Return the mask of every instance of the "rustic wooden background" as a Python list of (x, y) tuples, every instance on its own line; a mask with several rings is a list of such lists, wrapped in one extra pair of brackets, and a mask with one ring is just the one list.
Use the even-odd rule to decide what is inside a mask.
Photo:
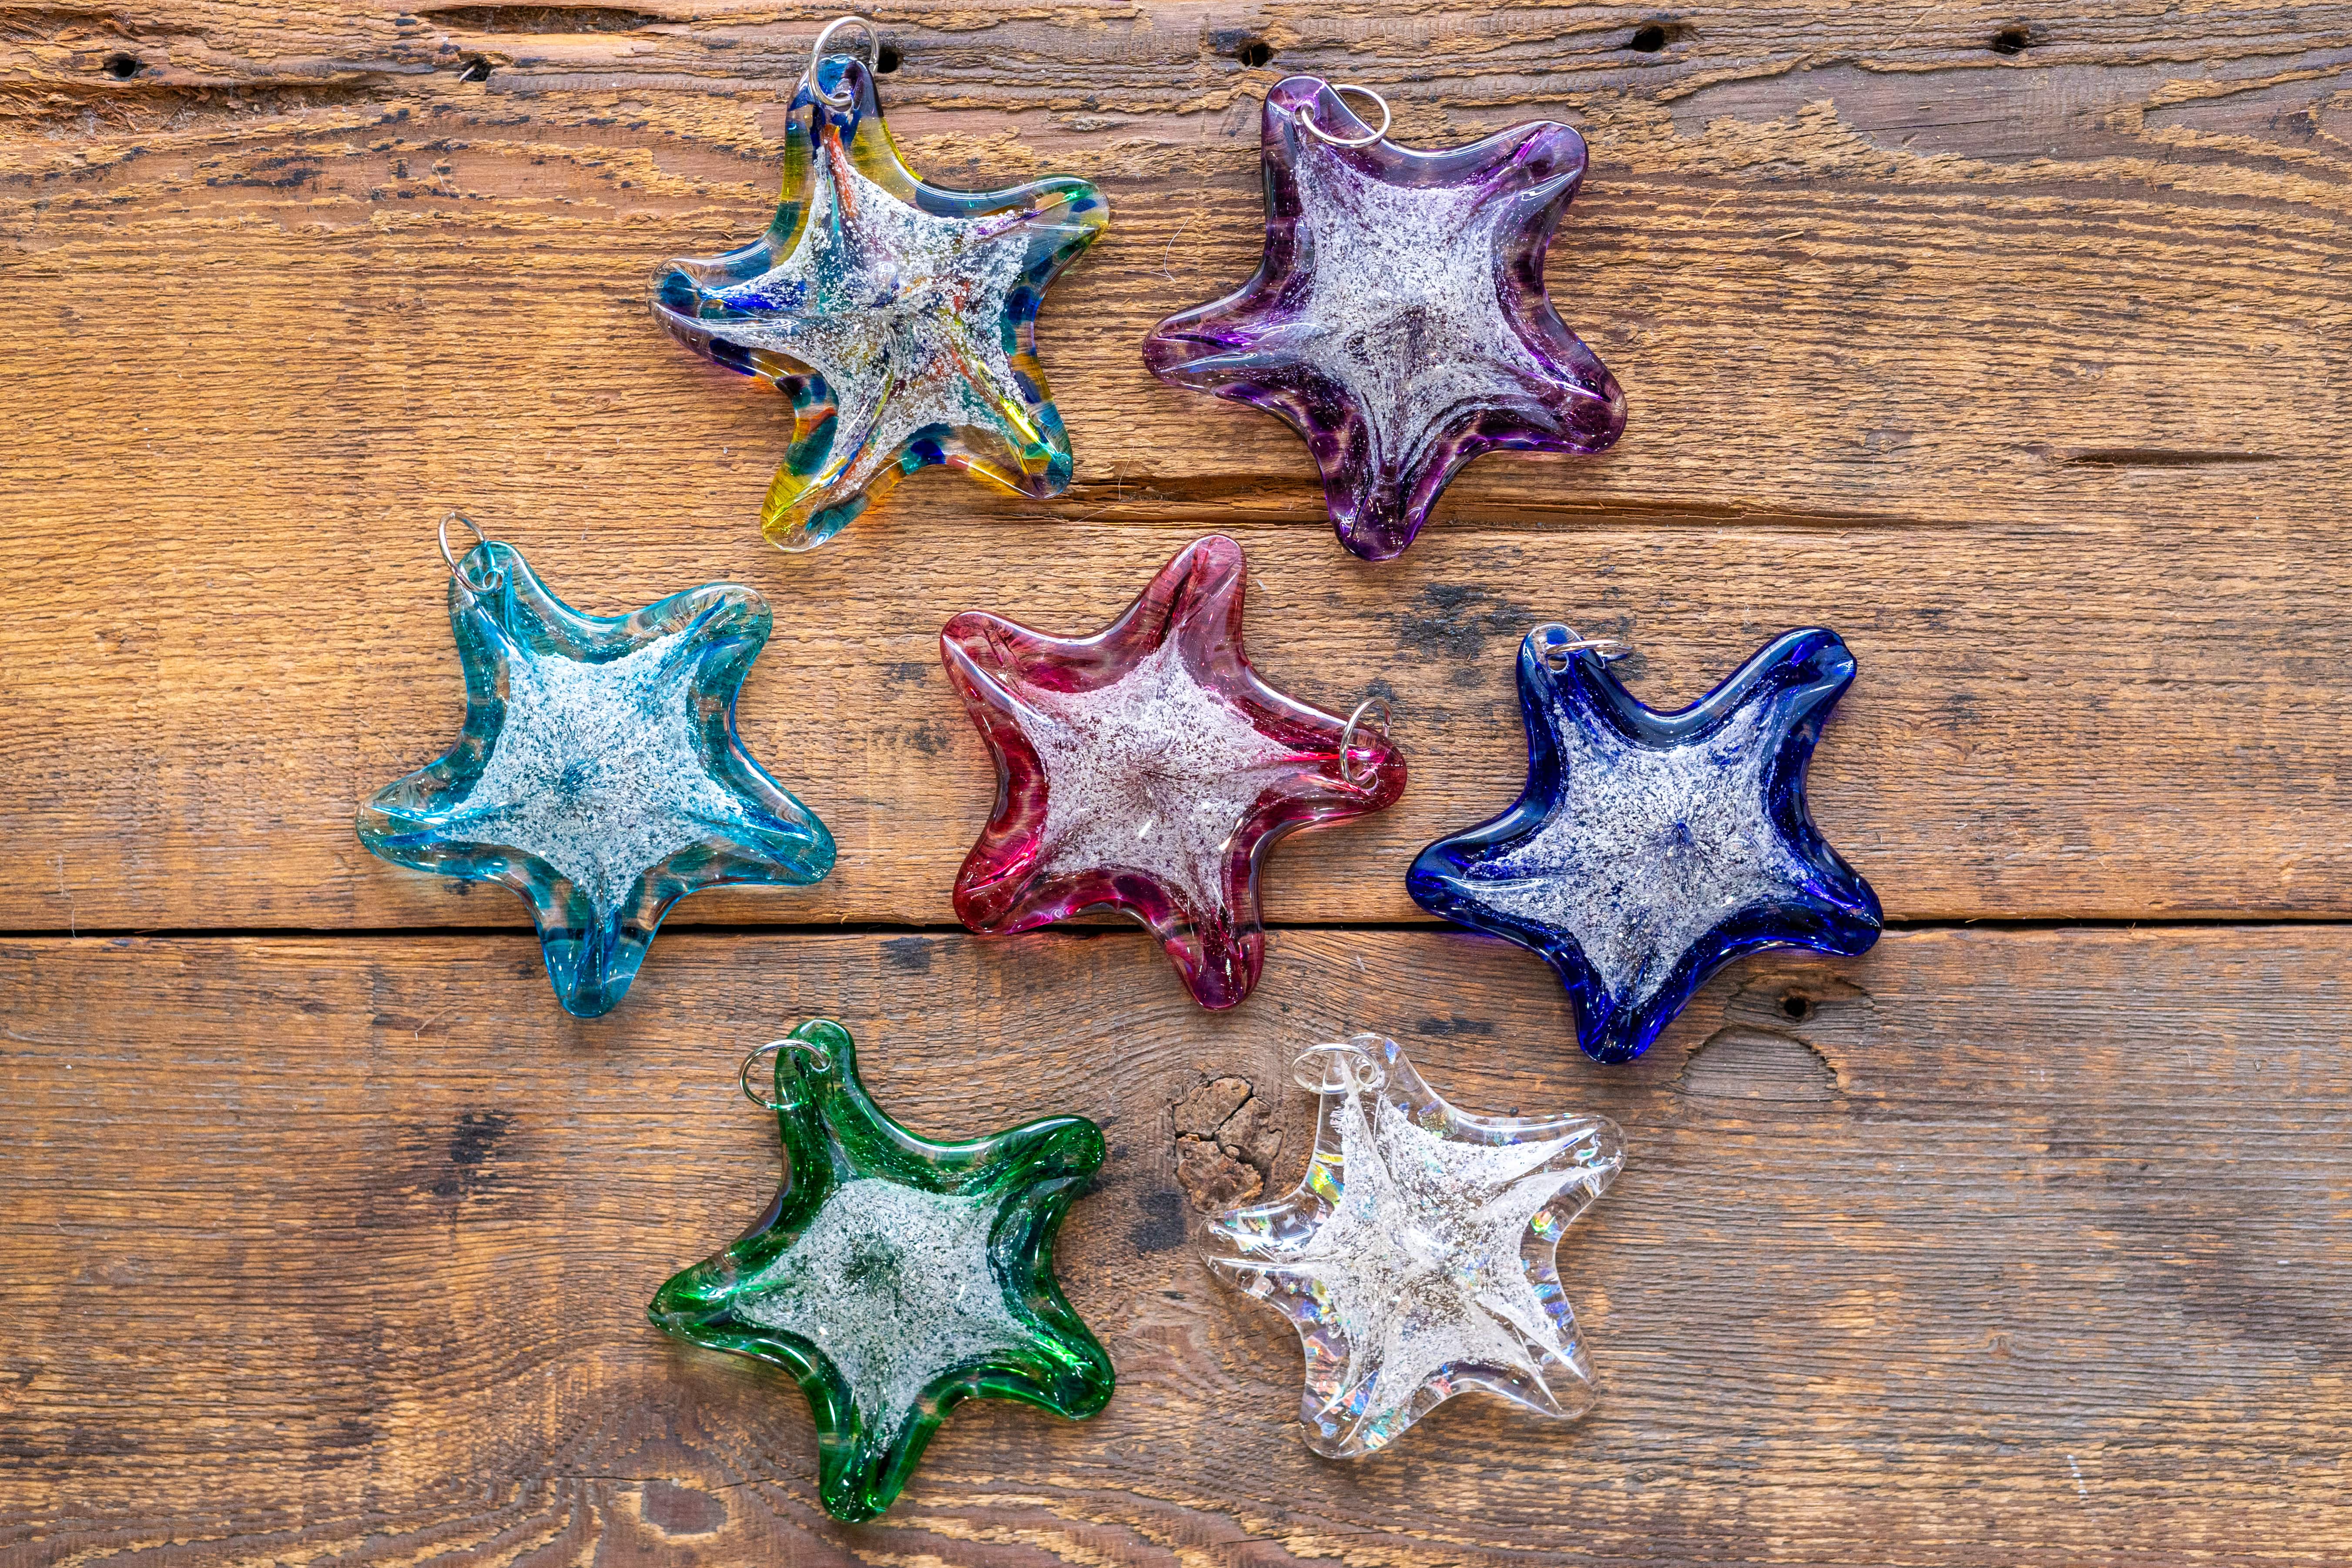
[[(750, 237), (770, 211), (784, 107), (822, 9), (744, 2), (396, 7), (381, 0), (0, 0), (0, 1562), (12, 1563), (2254, 1563), (2352, 1558), (2352, 1175), (2344, 976), (2352, 951), (2347, 491), (2352, 5), (2175, 0), (1629, 5), (1094, 3), (886, 8), (885, 105), (914, 165), (956, 185), (1080, 173), (1110, 192), (1113, 230), (1050, 296), (1039, 339), (1077, 450), (1078, 483), (1042, 506), (928, 474), (814, 556), (774, 553), (752, 524), (784, 427), (781, 404), (661, 338), (641, 304), (653, 264)], [(1257, 100), (1291, 70), (1378, 85), (1423, 145), (1550, 114), (1586, 130), (1594, 168), (1551, 253), (1553, 296), (1628, 389), (1630, 432), (1605, 459), (1482, 458), (1404, 561), (1370, 568), (1331, 542), (1304, 449), (1271, 420), (1154, 384), (1136, 352), (1149, 323), (1244, 278), (1258, 251)], [(1078, 630), (1111, 615), (1183, 541), (1216, 528), (1251, 553), (1251, 648), (1270, 679), (1330, 708), (1391, 692), (1415, 775), (1400, 807), (1276, 854), (1265, 983), (1234, 1015), (1202, 1015), (1144, 938), (1116, 927), (980, 943), (955, 930), (946, 895), (992, 779), (936, 663), (935, 628), (966, 606)], [(748, 1222), (773, 1182), (773, 1132), (730, 1083), (740, 1050), (813, 1014), (849, 1023), (886, 1105), (935, 1135), (1073, 1110), (1107, 1124), (1114, 1158), (1067, 1227), (1063, 1275), (1119, 1365), (1118, 1397), (1088, 1425), (987, 1405), (957, 1415), (893, 1514), (844, 1529), (815, 1510), (804, 1405), (760, 1368), (667, 1342), (641, 1317), (652, 1289)], [(446, 742), (462, 710), (431, 522), (457, 504), (518, 545), (573, 603), (614, 612), (716, 576), (761, 586), (779, 618), (740, 710), (746, 740), (838, 835), (840, 868), (815, 890), (711, 893), (683, 905), (623, 1007), (588, 1025), (555, 1010), (516, 900), (375, 863), (350, 830), (355, 802)], [(1562, 1251), (1604, 1388), (1590, 1418), (1558, 1428), (1464, 1398), (1370, 1461), (1321, 1462), (1297, 1441), (1294, 1337), (1195, 1261), (1172, 1146), (1181, 1103), (1210, 1077), (1247, 1078), (1288, 1121), (1274, 1179), (1296, 1173), (1307, 1107), (1282, 1068), (1298, 1046), (1360, 1026), (1392, 1033), (1465, 1106), (1597, 1110), (1625, 1124), (1631, 1163)], [(1402, 894), (1412, 849), (1507, 800), (1521, 762), (1508, 655), (1528, 625), (1556, 616), (1636, 641), (1645, 697), (1685, 700), (1785, 626), (1835, 626), (1863, 665), (1814, 766), (1816, 816), (1885, 898), (1892, 929), (1864, 961), (1768, 954), (1720, 976), (1644, 1061), (1613, 1071), (1580, 1060), (1549, 973), (1519, 952), (1428, 924)]]

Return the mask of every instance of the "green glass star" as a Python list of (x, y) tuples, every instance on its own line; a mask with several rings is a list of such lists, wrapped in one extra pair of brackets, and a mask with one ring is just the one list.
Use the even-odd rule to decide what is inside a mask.
[(1080, 1116), (1049, 1118), (962, 1143), (932, 1143), (895, 1122), (872, 1101), (856, 1074), (852, 1037), (840, 1024), (820, 1019), (797, 1027), (775, 1054), (773, 1100), (787, 1169), (776, 1203), (758, 1225), (720, 1253), (669, 1279), (647, 1309), (656, 1326), (697, 1344), (772, 1362), (793, 1373), (809, 1401), (819, 1438), (819, 1497), (827, 1512), (846, 1522), (871, 1519), (889, 1508), (911, 1475), (930, 1436), (954, 1405), (974, 1395), (1018, 1400), (1078, 1420), (1099, 1412), (1114, 1389), (1108, 1355), (1064, 1298), (1052, 1269), (1052, 1244), (1066, 1208), (1106, 1155), (1100, 1129)]

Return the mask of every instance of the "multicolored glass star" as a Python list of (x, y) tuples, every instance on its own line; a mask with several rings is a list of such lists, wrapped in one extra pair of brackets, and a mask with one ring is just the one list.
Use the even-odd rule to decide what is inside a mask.
[(1625, 1158), (1619, 1128), (1601, 1117), (1486, 1118), (1458, 1111), (1425, 1085), (1394, 1041), (1362, 1034), (1302, 1056), (1303, 1081), (1321, 1093), (1315, 1149), (1299, 1187), (1281, 1200), (1213, 1218), (1206, 1260), (1218, 1277), (1277, 1308), (1298, 1328), (1307, 1361), (1301, 1415), (1309, 1447), (1330, 1458), (1355, 1458), (1384, 1447), (1439, 1403), (1468, 1388), (1482, 1388), (1549, 1417), (1572, 1417), (1591, 1404), (1592, 1373), (1556, 1268), (1556, 1246), (1567, 1227), (1608, 1187)]
[(510, 545), (486, 541), (457, 563), (448, 599), (469, 702), (461, 740), (436, 762), (386, 786), (359, 812), (358, 837), (373, 853), (407, 867), (510, 887), (530, 902), (555, 994), (568, 1012), (593, 1018), (624, 997), (667, 910), (688, 892), (724, 883), (809, 884), (831, 869), (835, 847), (824, 824), (750, 757), (734, 728), (735, 698), (772, 629), (769, 603), (750, 587), (714, 583), (674, 595), (624, 618), (582, 615), (553, 595)]
[(1344, 545), (1369, 560), (1391, 559), (1410, 545), (1454, 472), (1478, 453), (1498, 447), (1594, 453), (1612, 446), (1624, 427), (1625, 404), (1613, 376), (1556, 315), (1542, 281), (1547, 247), (1588, 165), (1585, 143), (1571, 127), (1548, 121), (1521, 124), (1463, 148), (1424, 154), (1382, 140), (1362, 147), (1336, 146), (1305, 127), (1306, 117), (1344, 141), (1368, 130), (1325, 82), (1303, 75), (1277, 83), (1265, 99), (1262, 139), (1267, 219), (1259, 272), (1237, 293), (1164, 320), (1145, 341), (1146, 363), (1164, 381), (1258, 406), (1285, 419), (1307, 440), (1323, 477), (1330, 519)]
[(1407, 769), (1389, 739), (1287, 698), (1258, 679), (1243, 648), (1244, 556), (1232, 539), (1210, 535), (1178, 553), (1115, 623), (1089, 638), (1055, 638), (991, 615), (969, 611), (949, 621), (940, 637), (945, 667), (995, 757), (1001, 784), (995, 811), (957, 878), (953, 905), (965, 926), (988, 934), (1028, 931), (1098, 904), (1129, 910), (1158, 936), (1194, 998), (1206, 1008), (1232, 1007), (1251, 993), (1264, 963), (1257, 879), (1266, 848), (1288, 831), (1381, 809), (1402, 793)]
[(782, 549), (808, 549), (832, 537), (908, 472), (943, 463), (1024, 495), (1048, 497), (1068, 486), (1073, 454), (1035, 353), (1034, 322), (1045, 288), (1108, 224), (1106, 199), (1086, 180), (1059, 176), (998, 192), (961, 193), (925, 184), (905, 166), (885, 125), (866, 65), (838, 55), (824, 58), (793, 97), (785, 149), (782, 202), (767, 232), (754, 244), (716, 258), (670, 259), (654, 276), (653, 313), (679, 340), (725, 367), (768, 381), (793, 402), (793, 441), (761, 510), (763, 531)]
[(779, 1364), (799, 1382), (818, 1431), (819, 1500), (835, 1519), (858, 1521), (887, 1510), (910, 1478), (930, 1437), (955, 1405), (973, 1396), (1017, 1400), (1076, 1420), (1097, 1414), (1114, 1391), (1110, 1358), (1065, 1299), (1052, 1268), (1053, 1243), (1066, 1211), (1106, 1156), (1100, 1130), (1084, 1117), (1058, 1116), (968, 1142), (937, 1144), (901, 1127), (875, 1105), (857, 1076), (852, 1037), (839, 1024), (821, 1019), (798, 1026), (775, 1052), (772, 1103), (787, 1166), (782, 1187), (766, 1216), (723, 1251), (667, 1281), (647, 1309), (654, 1324), (688, 1342)]
[(1410, 895), (1431, 911), (1535, 949), (1556, 968), (1576, 1005), (1580, 1046), (1601, 1062), (1627, 1062), (1643, 1052), (1708, 975), (1739, 953), (1790, 943), (1843, 955), (1864, 952), (1876, 942), (1883, 916), (1874, 892), (1814, 828), (1804, 795), (1805, 773), (1824, 718), (1855, 677), (1854, 658), (1833, 632), (1814, 627), (1784, 633), (1699, 702), (1670, 715), (1646, 708), (1618, 681), (1601, 653), (1558, 625), (1532, 631), (1519, 648), (1517, 677), (1530, 761), (1518, 802), (1493, 821), (1425, 847), (1408, 874)]

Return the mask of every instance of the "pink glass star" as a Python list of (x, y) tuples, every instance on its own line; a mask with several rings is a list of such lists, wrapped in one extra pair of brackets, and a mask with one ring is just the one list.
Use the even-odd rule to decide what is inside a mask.
[(1327, 84), (1304, 75), (1281, 81), (1265, 97), (1261, 137), (1267, 225), (1261, 268), (1239, 292), (1165, 320), (1146, 338), (1145, 361), (1161, 380), (1265, 409), (1291, 424), (1307, 442), (1324, 479), (1329, 516), (1344, 545), (1369, 560), (1394, 558), (1413, 540), (1454, 472), (1477, 454), (1496, 447), (1595, 453), (1612, 446), (1624, 428), (1625, 402), (1610, 371), (1560, 321), (1544, 289), (1545, 250), (1588, 165), (1584, 142), (1571, 127), (1546, 121), (1521, 124), (1460, 149), (1423, 153), (1381, 140), (1359, 148), (1331, 145), (1301, 124), (1306, 117), (1342, 140), (1370, 132)]
[(1255, 988), (1265, 954), (1258, 891), (1259, 863), (1274, 840), (1298, 827), (1352, 817), (1390, 805), (1405, 787), (1405, 762), (1385, 735), (1360, 726), (1343, 753), (1343, 721), (1276, 692), (1253, 670), (1243, 646), (1244, 559), (1234, 540), (1210, 535), (1175, 555), (1118, 620), (1089, 638), (1059, 639), (978, 611), (957, 615), (941, 631), (943, 662), (996, 759), (1000, 790), (994, 813), (961, 870), (952, 896), (959, 918), (972, 931), (994, 934), (1033, 930), (1097, 904), (1129, 910), (1158, 936), (1195, 1000), (1212, 1010), (1236, 1005)]

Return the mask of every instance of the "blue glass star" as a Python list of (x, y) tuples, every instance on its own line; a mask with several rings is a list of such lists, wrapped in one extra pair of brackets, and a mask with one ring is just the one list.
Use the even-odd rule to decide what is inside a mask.
[(1874, 890), (1821, 837), (1808, 815), (1803, 779), (1825, 715), (1854, 679), (1855, 660), (1835, 633), (1816, 627), (1784, 633), (1700, 701), (1675, 714), (1657, 713), (1629, 694), (1598, 653), (1557, 625), (1531, 632), (1519, 649), (1518, 683), (1530, 753), (1528, 779), (1517, 804), (1491, 822), (1425, 847), (1408, 874), (1408, 891), (1425, 910), (1534, 949), (1555, 967), (1577, 1008), (1579, 1045), (1596, 1060), (1617, 1063), (1640, 1056), (1709, 974), (1742, 952), (1783, 943), (1853, 955), (1874, 944), (1883, 919)]
[(567, 1012), (599, 1016), (623, 998), (669, 907), (692, 890), (724, 883), (809, 884), (831, 869), (835, 847), (824, 825), (749, 756), (734, 729), (735, 697), (772, 629), (771, 607), (754, 589), (713, 583), (671, 596), (625, 618), (582, 615), (553, 595), (509, 545), (486, 541), (460, 561), (450, 588), (450, 614), (467, 687), (468, 709), (461, 739), (436, 762), (388, 785), (360, 811), (357, 834), (372, 852), (404, 866), (511, 887), (530, 903), (550, 977)]

